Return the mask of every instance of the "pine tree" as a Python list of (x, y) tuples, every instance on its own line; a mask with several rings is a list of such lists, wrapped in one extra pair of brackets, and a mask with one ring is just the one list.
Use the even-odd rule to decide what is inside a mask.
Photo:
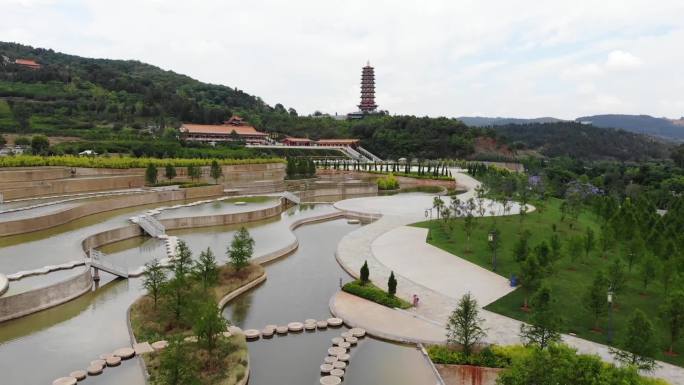
[(526, 345), (534, 345), (544, 350), (549, 344), (560, 341), (561, 337), (558, 331), (561, 325), (561, 319), (557, 316), (555, 311), (552, 306), (553, 302), (550, 288), (546, 285), (542, 285), (534, 295), (531, 301), (532, 305), (532, 312), (529, 318), (529, 324), (521, 324), (520, 337)]
[(145, 179), (146, 181), (149, 185), (153, 185), (157, 183), (158, 173), (157, 167), (152, 163), (149, 163), (146, 169), (145, 175)]
[(588, 288), (584, 300), (584, 305), (594, 319), (594, 329), (598, 331), (598, 323), (601, 316), (607, 312), (608, 306), (607, 300), (608, 282), (602, 272), (598, 270), (592, 283)]
[(461, 346), (465, 355), (470, 355), (474, 347), (486, 334), (484, 330), (481, 326), (483, 319), (479, 318), (479, 313), (477, 301), (473, 298), (471, 294), (467, 293), (461, 298), (457, 307), (452, 313), (447, 324), (447, 341), (452, 344), (457, 344)]
[(158, 299), (161, 293), (161, 291), (166, 281), (166, 275), (158, 260), (156, 258), (145, 264), (145, 269), (143, 275), (143, 280), (142, 285), (148, 292), (148, 294), (152, 296), (154, 303), (154, 308), (157, 308)]
[(204, 289), (205, 290), (214, 285), (218, 282), (218, 269), (215, 257), (209, 246), (206, 250), (201, 252), (197, 261), (195, 262), (193, 272), (194, 276), (201, 282)]
[(364, 261), (364, 263), (360, 270), (360, 276), (361, 284), (364, 285), (368, 283), (369, 281), (369, 269), (367, 263), (367, 261)]
[(210, 167), (210, 176), (213, 180), (214, 178), (214, 183), (218, 183), (218, 179), (222, 177), (223, 176), (223, 172), (221, 167), (216, 160), (213, 160)]
[(206, 298), (195, 306), (193, 327), (193, 331), (198, 338), (198, 342), (206, 348), (211, 355), (217, 344), (217, 338), (220, 338), (221, 334), (226, 331), (228, 324), (227, 320), (222, 316), (222, 312), (218, 307), (216, 301), (211, 298)]
[(235, 234), (230, 246), (227, 251), (228, 256), (233, 266), (238, 270), (244, 268), (249, 262), (252, 256), (255, 241), (250, 235), (248, 231), (245, 227), (241, 227), (236, 234)]
[(611, 348), (610, 350), (615, 360), (624, 364), (632, 366), (640, 370), (649, 371), (654, 369), (656, 365), (655, 360), (651, 357), (655, 354), (657, 349), (653, 325), (644, 312), (638, 309), (633, 313), (628, 322), (624, 337), (619, 346), (622, 350)]
[(668, 295), (660, 310), (660, 315), (669, 332), (670, 342), (669, 348), (668, 350), (670, 354), (674, 353), (673, 348), (674, 344), (679, 340), (684, 329), (684, 291), (679, 290)]
[(174, 166), (170, 164), (167, 164), (165, 167), (165, 177), (170, 180), (174, 179), (176, 176), (176, 170)]
[(394, 274), (392, 270), (388, 280), (388, 293), (390, 297), (394, 297), (396, 293), (397, 283), (397, 281), (394, 275)]

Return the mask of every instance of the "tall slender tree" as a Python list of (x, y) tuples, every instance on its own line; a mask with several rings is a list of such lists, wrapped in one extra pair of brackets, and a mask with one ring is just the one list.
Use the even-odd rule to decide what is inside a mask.
[(464, 354), (469, 355), (472, 353), (474, 346), (487, 335), (481, 325), (483, 321), (479, 316), (479, 311), (477, 301), (468, 291), (460, 300), (457, 307), (452, 313), (447, 324), (447, 341), (452, 344), (457, 344), (462, 347)]

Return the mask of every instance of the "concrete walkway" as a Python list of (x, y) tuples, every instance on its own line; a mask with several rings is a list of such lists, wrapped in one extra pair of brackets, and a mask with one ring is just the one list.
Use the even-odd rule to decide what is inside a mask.
[[(442, 325), (442, 332), (446, 333), (444, 326), (462, 294), (470, 290), (483, 306), (510, 292), (502, 286), (505, 278), (489, 277), (492, 273), (484, 269), (470, 267), (466, 261), (426, 244), (424, 235), (410, 230), (401, 230), (405, 225), (424, 219), (424, 209), (431, 206), (431, 197), (408, 196), (404, 197), (389, 196), (385, 197), (359, 198), (338, 202), (335, 206), (340, 209), (360, 213), (366, 212), (376, 215), (383, 215), (380, 219), (345, 236), (338, 245), (336, 256), (339, 263), (355, 278), (364, 262), (368, 262), (371, 282), (384, 289), (391, 270), (393, 270), (398, 282), (396, 295), (408, 300), (414, 293), (420, 297), (420, 305), (410, 311), (415, 317), (399, 317), (394, 311), (386, 312), (373, 311), (367, 314), (350, 306), (344, 306), (344, 319), (352, 320), (368, 330), (382, 330), (389, 326), (393, 332), (406, 331), (405, 338), (428, 339), (434, 338), (436, 325)], [(504, 345), (521, 343), (518, 335), (522, 322), (482, 309), (480, 314), (488, 335), (484, 342)], [(607, 346), (564, 334), (564, 341), (582, 353), (596, 354), (608, 362), (614, 362)], [(661, 362), (659, 368), (651, 375), (666, 379), (674, 385), (684, 383), (684, 368)], [(462, 200), (470, 198), (478, 182), (469, 176), (452, 170), (458, 184), (471, 190), (459, 196)], [(502, 213), (497, 207), (493, 206), (489, 213)], [(509, 214), (518, 214), (518, 207), (514, 205)], [(487, 285), (491, 281), (496, 287), (490, 290)]]

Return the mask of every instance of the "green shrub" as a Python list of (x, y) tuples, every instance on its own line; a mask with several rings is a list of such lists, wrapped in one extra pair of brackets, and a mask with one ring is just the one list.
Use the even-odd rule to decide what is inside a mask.
[(510, 357), (498, 353), (488, 346), (478, 352), (467, 355), (460, 351), (445, 345), (431, 345), (427, 349), (430, 358), (434, 363), (441, 364), (464, 365), (469, 365), (499, 368), (503, 368), (508, 367), (511, 363)]
[[(164, 167), (169, 164), (175, 167), (202, 166), (209, 166), (214, 159), (200, 159), (168, 158), (164, 159), (158, 158), (111, 157), (83, 157), (67, 155), (59, 156), (47, 156), (21, 155), (19, 156), (9, 156), (0, 158), (0, 167), (28, 167), (51, 166), (76, 167), (99, 168), (127, 169), (132, 168), (146, 168), (149, 164), (153, 164), (158, 167)], [(281, 163), (285, 160), (278, 158), (254, 158), (252, 159), (217, 159), (218, 164), (226, 165), (259, 164), (270, 163)]]
[(395, 296), (391, 296), (386, 292), (370, 283), (363, 284), (357, 280), (346, 284), (342, 290), (349, 293), (388, 307), (406, 309), (411, 307), (410, 303)]
[(399, 188), (399, 183), (395, 176), (391, 173), (385, 177), (381, 178), (380, 177), (377, 181), (378, 189), (381, 190), (395, 190)]

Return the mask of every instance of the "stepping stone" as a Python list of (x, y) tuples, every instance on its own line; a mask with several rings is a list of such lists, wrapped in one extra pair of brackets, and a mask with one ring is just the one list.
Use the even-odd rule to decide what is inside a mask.
[(348, 353), (346, 352), (348, 351), (344, 348), (338, 347), (332, 347), (328, 349), (328, 354), (330, 355), (334, 355), (339, 357), (339, 355)]
[(328, 364), (333, 364), (333, 363), (338, 361), (338, 360), (337, 356), (327, 356), (324, 358), (324, 362)]
[(62, 377), (57, 379), (52, 382), (53, 385), (74, 385), (77, 383), (77, 379), (73, 377)]
[(341, 361), (337, 361), (332, 363), (333, 368), (338, 369), (345, 369), (347, 365), (345, 362)]
[(154, 342), (151, 345), (154, 350), (156, 351), (161, 350), (167, 347), (168, 346), (168, 342), (165, 340), (162, 340)]
[(333, 344), (334, 345), (338, 345), (343, 342), (344, 342), (344, 339), (340, 337), (335, 337), (331, 340)]
[(343, 324), (343, 320), (339, 318), (338, 318), (335, 317), (327, 319), (328, 326), (329, 325), (335, 327), (341, 326)]
[(339, 385), (342, 381), (340, 377), (334, 376), (326, 376), (321, 378), (319, 382), (320, 382), (321, 385)]
[(359, 328), (352, 328), (350, 331), (354, 337), (360, 338), (364, 337), (366, 333), (365, 329)]
[(299, 322), (292, 322), (287, 325), (289, 330), (289, 331), (296, 332), (302, 331), (304, 327), (303, 323)]
[(147, 342), (143, 342), (141, 343), (136, 343), (133, 347), (134, 350), (136, 355), (138, 355), (150, 353), (154, 351), (154, 350), (151, 345)]
[(100, 365), (90, 365), (86, 370), (88, 374), (89, 375), (94, 376), (92, 375), (97, 375), (101, 374), (104, 368), (104, 366)]
[(121, 348), (114, 351), (113, 355), (121, 358), (125, 360), (125, 359), (129, 359), (135, 355), (135, 351), (133, 348), (129, 347), (123, 347), (125, 348)]
[(326, 329), (328, 325), (327, 321), (321, 320), (322, 321), (317, 321), (316, 324), (318, 329)]
[(345, 338), (350, 337), (354, 336), (353, 335), (352, 333), (348, 332), (343, 332), (342, 334), (341, 332), (341, 337)]
[(77, 381), (80, 381), (86, 378), (87, 374), (87, 372), (83, 370), (77, 370), (72, 372), (68, 375), (71, 377), (76, 378)]
[(350, 358), (350, 355), (346, 353), (342, 353), (344, 354), (338, 354), (337, 357), (339, 361), (348, 362)]
[(335, 376), (341, 378), (344, 376), (345, 371), (341, 369), (334, 369), (330, 371), (330, 375), (333, 376)]
[(189, 337), (185, 337), (184, 340), (186, 342), (190, 342), (194, 343), (198, 342), (198, 340), (197, 336), (187, 336)]
[(111, 353), (107, 353), (99, 355), (99, 359), (103, 360), (107, 360), (106, 359), (113, 356), (113, 354)]
[(244, 333), (245, 337), (250, 340), (254, 340), (259, 338), (261, 333), (260, 332), (259, 330), (255, 329), (248, 329), (244, 331)]
[(96, 359), (98, 360), (91, 361), (90, 364), (92, 366), (104, 366), (106, 365), (106, 361), (103, 359)]
[(349, 345), (351, 344), (345, 341), (338, 343), (338, 346), (342, 348), (349, 349), (351, 345)]
[(306, 324), (315, 324), (317, 321), (314, 319), (307, 319), (303, 322)]
[(289, 330), (287, 326), (278, 326), (276, 329), (276, 333), (282, 335), (287, 334), (288, 330)]
[(351, 336), (352, 337), (346, 337), (345, 340), (347, 342), (351, 345), (356, 345), (358, 341), (359, 340), (355, 337)]
[(347, 223), (350, 224), (359, 224), (360, 222), (360, 220), (358, 219), (351, 219), (347, 220)]
[(106, 359), (106, 364), (108, 367), (112, 367), (120, 365), (121, 361), (121, 357), (117, 356), (113, 356)]
[(275, 329), (271, 328), (265, 328), (261, 331), (262, 337), (267, 338), (269, 338), (273, 336), (275, 332)]
[(320, 369), (321, 373), (328, 373), (333, 369), (334, 369), (333, 365), (325, 363), (325, 364), (320, 365)]
[(316, 328), (316, 323), (305, 323), (304, 326), (305, 330), (310, 331), (317, 329)]

